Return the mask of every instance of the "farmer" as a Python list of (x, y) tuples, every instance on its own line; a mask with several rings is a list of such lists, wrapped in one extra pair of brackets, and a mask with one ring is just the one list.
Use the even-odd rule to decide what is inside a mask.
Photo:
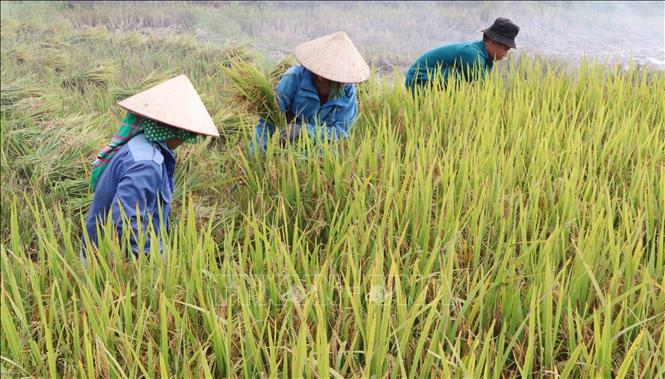
[[(276, 87), (276, 92), (280, 109), (285, 114), (290, 126), (278, 132), (281, 144), (295, 141), (301, 133), (306, 134), (317, 144), (326, 140), (331, 142), (348, 138), (353, 124), (358, 114), (358, 105), (354, 83), (358, 83), (368, 79), (370, 71), (368, 66), (345, 32), (337, 32), (298, 45), (295, 49), (295, 56), (300, 64), (292, 67), (284, 74)], [(276, 132), (274, 127), (261, 117), (255, 129), (255, 138), (250, 145), (250, 152), (254, 151), (255, 144), (264, 152), (270, 137)]]
[(429, 84), (434, 80), (442, 80), (442, 84), (445, 86), (449, 77), (460, 80), (472, 81), (485, 76), (486, 72), (492, 68), (494, 63), (503, 59), (511, 48), (516, 48), (515, 40), (520, 28), (507, 18), (497, 18), (490, 27), (482, 30), (483, 34), (482, 40), (450, 44), (439, 47), (429, 51), (418, 58), (414, 64), (407, 70), (405, 83), (406, 87), (413, 92), (417, 87)]
[[(117, 103), (128, 111), (120, 127), (108, 145), (99, 152), (93, 165), (91, 187), (94, 192), (94, 199), (86, 221), (86, 230), (90, 243), (97, 246), (98, 234), (109, 215), (112, 219), (116, 233), (122, 243), (127, 236), (122, 235), (125, 216), (129, 223), (124, 229), (130, 232), (131, 251), (136, 257), (141, 253), (148, 253), (151, 243), (148, 232), (149, 221), (153, 224), (156, 234), (160, 233), (160, 214), (164, 227), (168, 226), (167, 219), (174, 187), (175, 149), (183, 143), (196, 143), (198, 135), (219, 136), (218, 131), (192, 84), (184, 74)], [(145, 247), (139, 246), (139, 233), (144, 233), (146, 240)], [(84, 242), (82, 257), (85, 263), (85, 251), (87, 247)], [(162, 247), (160, 239), (159, 244), (160, 252)]]

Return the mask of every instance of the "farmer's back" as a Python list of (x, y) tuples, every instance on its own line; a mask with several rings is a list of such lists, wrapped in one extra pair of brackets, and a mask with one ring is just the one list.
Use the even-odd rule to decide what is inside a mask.
[(426, 83), (438, 76), (438, 69), (442, 70), (440, 78), (445, 84), (450, 76), (459, 77), (468, 80), (468, 76), (465, 70), (472, 67), (480, 69), (482, 73), (493, 66), (492, 60), (488, 59), (486, 51), (482, 40), (456, 43), (441, 46), (431, 50), (420, 56), (408, 70), (406, 75), (405, 85), (409, 88)]

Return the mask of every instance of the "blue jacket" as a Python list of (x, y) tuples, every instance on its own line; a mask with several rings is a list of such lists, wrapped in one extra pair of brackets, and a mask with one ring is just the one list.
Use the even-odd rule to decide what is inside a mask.
[[(165, 227), (169, 227), (167, 223), (172, 195), (174, 188), (174, 179), (175, 157), (172, 151), (163, 143), (151, 143), (142, 133), (135, 136), (118, 150), (100, 177), (95, 191), (94, 198), (86, 223), (86, 230), (92, 243), (97, 244), (97, 223), (104, 224), (109, 213), (110, 213), (119, 237), (122, 230), (121, 206), (131, 224), (132, 235), (130, 236), (132, 253), (137, 256), (139, 252), (137, 236), (138, 230), (137, 218), (140, 216), (142, 232), (146, 234), (146, 243), (144, 253), (149, 251), (151, 242), (147, 233), (149, 217), (152, 217), (152, 223), (157, 234), (160, 232), (160, 220), (158, 210), (161, 206), (162, 219)], [(140, 212), (136, 212), (137, 204)], [(161, 240), (159, 244), (161, 251)]]
[[(295, 122), (302, 125), (311, 139), (316, 143), (321, 142), (325, 139), (332, 141), (348, 138), (353, 124), (358, 114), (358, 108), (355, 85), (349, 84), (345, 85), (343, 94), (336, 98), (331, 98), (321, 106), (319, 97), (310, 71), (300, 65), (294, 65), (283, 76), (276, 87), (276, 91), (280, 108), (282, 112), (295, 116)], [(275, 131), (275, 127), (261, 118), (256, 126), (255, 141), (250, 146), (251, 152), (255, 143), (265, 150), (269, 138)], [(316, 128), (317, 120), (320, 129), (318, 133)]]
[(488, 55), (483, 40), (469, 42), (449, 44), (431, 50), (419, 57), (407, 71), (405, 83), (406, 87), (411, 89), (416, 86), (428, 83), (438, 72), (437, 70), (440, 68), (444, 85), (450, 76), (454, 77), (457, 80), (462, 79), (468, 81), (480, 78), (475, 75), (477, 69), (481, 77), (485, 76), (486, 71), (491, 70), (494, 62)]

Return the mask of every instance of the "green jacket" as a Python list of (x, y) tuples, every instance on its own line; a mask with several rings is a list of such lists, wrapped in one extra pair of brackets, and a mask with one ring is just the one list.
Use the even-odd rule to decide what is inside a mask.
[(406, 87), (412, 90), (416, 87), (427, 83), (431, 80), (436, 78), (435, 75), (440, 71), (444, 86), (450, 76), (453, 76), (455, 80), (463, 79), (467, 81), (474, 80), (484, 76), (486, 72), (493, 67), (493, 60), (488, 56), (483, 40), (478, 41), (474, 41), (445, 45), (434, 49), (427, 52), (418, 58), (414, 64), (407, 70), (405, 83)]

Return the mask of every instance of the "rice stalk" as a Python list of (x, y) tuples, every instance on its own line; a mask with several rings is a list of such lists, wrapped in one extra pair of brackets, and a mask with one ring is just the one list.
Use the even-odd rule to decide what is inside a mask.
[(70, 56), (65, 52), (60, 50), (64, 50), (64, 48), (58, 49), (52, 48), (42, 50), (41, 55), (37, 63), (45, 67), (48, 67), (58, 72), (64, 71), (71, 67), (72, 61)]
[(174, 76), (174, 72), (167, 72), (155, 70), (150, 73), (138, 83), (134, 85), (126, 86), (121, 87), (117, 85), (113, 85), (108, 88), (108, 90), (112, 95), (114, 99), (119, 100), (132, 96), (140, 92), (148, 89)]
[(10, 112), (12, 106), (22, 99), (30, 97), (37, 97), (42, 93), (37, 86), (25, 82), (29, 81), (29, 76), (10, 83), (2, 83), (0, 90), (0, 103), (2, 106), (2, 112)]
[(63, 80), (63, 86), (74, 89), (75, 88), (82, 90), (87, 86), (99, 87), (104, 88), (108, 87), (110, 83), (115, 81), (120, 67), (116, 64), (102, 63), (81, 72), (77, 72)]
[(111, 35), (107, 27), (100, 25), (102, 26), (97, 26), (86, 29), (86, 30), (78, 35), (76, 39), (81, 42), (88, 41), (105, 41), (110, 39)]
[(23, 64), (35, 61), (37, 54), (37, 50), (34, 46), (26, 45), (18, 45), (9, 50), (7, 53), (9, 57), (19, 64)]
[[(277, 83), (277, 76), (270, 76), (263, 73), (254, 65), (239, 57), (232, 57), (228, 63), (228, 67), (222, 66), (221, 70), (231, 81), (229, 88), (229, 96), (233, 105), (238, 107), (248, 114), (255, 114), (264, 119), (278, 129), (286, 128), (288, 124), (284, 114), (280, 109), (274, 89)], [(274, 75), (280, 71), (274, 71)]]

